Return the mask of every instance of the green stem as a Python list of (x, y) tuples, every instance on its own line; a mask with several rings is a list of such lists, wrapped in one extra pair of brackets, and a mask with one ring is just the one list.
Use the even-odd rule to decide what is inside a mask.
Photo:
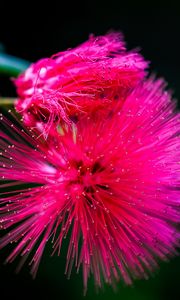
[(14, 103), (16, 99), (16, 98), (1, 97), (0, 100), (0, 106), (6, 105), (4, 106), (9, 105), (14, 105)]
[(2, 73), (11, 76), (18, 76), (21, 72), (25, 71), (30, 64), (28, 61), (21, 59), (17, 58), (13, 56), (2, 53), (0, 53), (0, 74)]

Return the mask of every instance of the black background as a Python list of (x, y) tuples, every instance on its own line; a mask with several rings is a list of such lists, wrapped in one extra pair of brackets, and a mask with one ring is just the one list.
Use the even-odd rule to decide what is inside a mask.
[[(175, 98), (180, 98), (180, 45), (179, 41), (180, 35), (180, 7), (177, 2), (173, 1), (166, 2), (154, 1), (104, 1), (98, 2), (87, 2), (85, 1), (81, 4), (75, 1), (72, 3), (59, 1), (37, 2), (27, 1), (22, 4), (15, 1), (1, 1), (0, 8), (0, 41), (5, 48), (7, 53), (26, 59), (29, 61), (35, 61), (43, 57), (50, 56), (55, 53), (77, 45), (87, 39), (90, 33), (94, 33), (95, 35), (104, 34), (109, 30), (119, 30), (123, 32), (129, 49), (135, 48), (140, 46), (141, 52), (147, 60), (151, 61), (150, 68), (150, 72), (154, 72), (159, 76), (164, 77), (169, 84), (169, 88), (173, 90)], [(63, 256), (58, 260), (54, 258), (50, 259), (44, 256), (37, 279), (33, 282), (26, 267), (19, 276), (14, 274), (15, 264), (7, 266), (1, 265), (8, 249), (0, 252), (0, 276), (1, 280), (0, 299), (12, 299), (16, 297), (20, 299), (35, 299), (41, 296), (42, 299), (65, 299), (73, 297), (79, 299), (81, 295), (82, 285), (73, 274), (71, 281), (67, 281), (63, 274), (62, 267), (64, 267)], [(130, 291), (128, 297), (123, 290), (114, 296), (112, 292), (104, 292), (102, 299), (137, 299), (155, 299), (154, 296), (148, 298), (151, 293), (151, 289), (161, 288), (157, 291), (157, 299), (178, 299), (178, 293), (179, 285), (178, 280), (180, 263), (178, 257), (170, 264), (162, 267), (162, 271), (156, 276), (161, 276), (155, 283), (153, 280), (148, 283), (139, 283), (135, 285), (134, 292)], [(1, 78), (0, 91), (1, 95), (11, 96), (15, 96), (15, 90), (7, 77)], [(142, 297), (136, 292), (136, 288), (143, 291)]]

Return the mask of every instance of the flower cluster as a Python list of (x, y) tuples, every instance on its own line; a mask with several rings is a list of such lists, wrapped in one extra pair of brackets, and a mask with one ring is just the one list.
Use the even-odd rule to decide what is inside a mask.
[(77, 48), (62, 52), (55, 55), (48, 59), (43, 59), (32, 65), (15, 82), (19, 97), (16, 104), (16, 108), (23, 116), (25, 125), (37, 127), (48, 134), (50, 129), (55, 123), (55, 126), (62, 121), (69, 124), (81, 117), (93, 114), (98, 111), (102, 113), (106, 112), (111, 107), (112, 103), (118, 101), (122, 104), (130, 90), (136, 86), (144, 77), (147, 64), (143, 59), (140, 54), (134, 51), (127, 52), (123, 41), (121, 35), (112, 33), (105, 36), (96, 38), (92, 36), (89, 40)]
[(70, 238), (67, 256), (66, 272), (70, 275), (73, 264), (78, 270), (82, 266), (85, 290), (90, 273), (94, 274), (95, 284), (101, 288), (104, 281), (112, 285), (122, 278), (126, 284), (131, 284), (134, 278), (147, 278), (150, 271), (157, 267), (159, 259), (166, 260), (177, 252), (176, 248), (179, 244), (179, 232), (176, 225), (180, 219), (179, 203), (180, 162), (180, 144), (179, 140), (180, 116), (175, 110), (175, 103), (165, 88), (164, 80), (145, 79), (147, 64), (137, 52), (127, 52), (121, 36), (114, 33), (98, 38), (91, 37), (86, 43), (74, 49), (59, 53), (50, 59), (44, 59), (30, 66), (15, 82), (18, 94), (16, 108), (22, 115), (25, 124), (19, 124), (17, 119), (13, 122), (1, 115), (0, 146), (0, 173), (1, 179), (0, 220), (1, 228), (10, 231), (0, 241), (0, 249), (10, 243), (15, 243), (14, 249), (7, 258), (8, 263), (12, 261), (20, 254), (22, 258), (22, 264), (35, 249), (32, 259), (32, 274), (35, 275), (45, 246), (48, 240), (53, 241), (53, 252), (60, 252), (63, 239), (70, 231)]

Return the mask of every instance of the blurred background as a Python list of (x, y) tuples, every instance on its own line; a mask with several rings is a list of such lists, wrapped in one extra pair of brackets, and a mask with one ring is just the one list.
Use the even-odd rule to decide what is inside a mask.
[[(180, 98), (180, 7), (177, 0), (167, 3), (159, 1), (108, 1), (85, 2), (81, 4), (75, 1), (70, 3), (48, 1), (40, 3), (31, 1), (21, 4), (16, 1), (11, 3), (1, 0), (0, 7), (0, 50), (32, 62), (44, 57), (48, 57), (57, 52), (73, 47), (86, 40), (91, 33), (98, 35), (104, 34), (109, 30), (118, 30), (124, 33), (128, 49), (140, 47), (142, 55), (150, 62), (150, 72), (165, 78), (176, 99)], [(36, 279), (32, 281), (27, 264), (17, 276), (14, 271), (17, 265), (17, 261), (10, 265), (2, 265), (10, 250), (8, 247), (0, 252), (0, 276), (1, 282), (0, 299), (36, 299), (40, 298), (45, 299), (96, 299), (149, 300), (180, 299), (179, 287), (180, 271), (180, 256), (167, 263), (161, 263), (160, 268), (148, 281), (136, 281), (132, 287), (126, 287), (120, 283), (117, 287), (117, 291), (113, 291), (111, 287), (106, 286), (97, 293), (93, 284), (93, 277), (89, 281), (87, 296), (83, 296), (82, 274), (76, 275), (74, 271), (69, 281), (64, 274), (66, 253), (66, 242), (60, 257), (50, 257), (50, 247), (45, 250)], [(0, 75), (0, 96), (16, 96), (15, 90), (12, 83), (7, 75)]]

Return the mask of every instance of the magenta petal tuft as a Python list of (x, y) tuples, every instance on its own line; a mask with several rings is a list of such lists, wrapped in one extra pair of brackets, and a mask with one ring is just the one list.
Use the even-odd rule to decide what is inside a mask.
[(23, 116), (25, 124), (29, 126), (40, 127), (42, 123), (44, 130), (48, 133), (53, 124), (57, 124), (62, 121), (71, 124), (73, 119), (85, 114), (86, 115), (104, 109), (108, 109), (113, 103), (118, 101), (122, 103), (129, 92), (133, 88), (145, 77), (147, 64), (139, 53), (135, 51), (127, 52), (122, 37), (119, 33), (111, 33), (104, 36), (97, 37), (91, 36), (88, 41), (73, 49), (58, 53), (50, 58), (43, 59), (33, 64), (21, 75), (14, 81), (17, 88), (18, 98), (16, 105), (16, 109)]
[[(123, 105), (112, 107), (112, 112), (103, 123), (100, 117), (95, 119), (87, 118), (79, 121), (72, 131), (68, 130), (68, 126), (57, 131), (45, 141), (42, 136), (38, 139), (25, 129), (21, 130), (2, 116), (0, 135), (0, 172), (1, 180), (0, 220), (1, 228), (9, 231), (0, 241), (0, 249), (11, 242), (16, 244), (14, 249), (7, 259), (8, 263), (13, 261), (18, 255), (22, 256), (23, 263), (27, 259), (30, 252), (36, 249), (32, 259), (32, 272), (35, 276), (45, 246), (48, 240), (53, 241), (53, 252), (60, 252), (63, 239), (70, 231), (71, 235), (67, 255), (66, 273), (70, 274), (73, 264), (77, 270), (82, 266), (84, 285), (86, 290), (89, 274), (93, 273), (96, 286), (102, 286), (103, 281), (112, 284), (121, 279), (127, 284), (131, 284), (135, 278), (147, 278), (150, 272), (156, 268), (158, 259), (166, 260), (171, 256), (176, 254), (176, 248), (179, 244), (179, 231), (176, 226), (180, 219), (179, 207), (180, 203), (180, 142), (179, 137), (180, 115), (174, 111), (175, 105), (170, 96), (164, 89), (164, 84), (161, 80), (155, 81), (150, 79), (134, 89), (128, 96)], [(6, 191), (6, 187), (11, 187), (11, 191)]]

